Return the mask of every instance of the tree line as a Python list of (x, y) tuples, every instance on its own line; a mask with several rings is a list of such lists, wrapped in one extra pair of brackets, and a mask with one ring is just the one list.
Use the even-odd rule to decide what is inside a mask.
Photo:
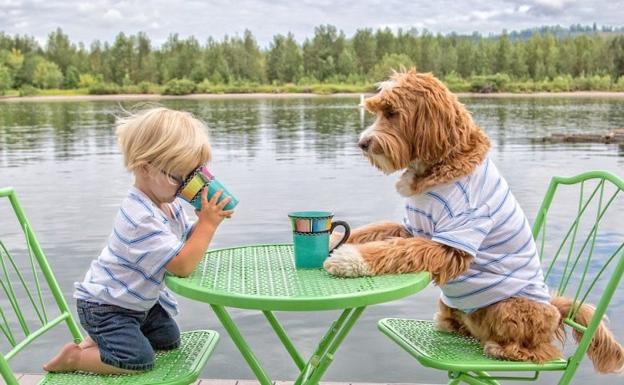
[(203, 43), (193, 36), (184, 38), (174, 33), (158, 48), (145, 33), (130, 35), (120, 32), (112, 42), (93, 41), (88, 47), (83, 42), (73, 43), (60, 27), (49, 34), (45, 44), (41, 45), (31, 36), (12, 35), (0, 32), (0, 92), (19, 89), (21, 94), (29, 94), (46, 89), (87, 89), (89, 93), (158, 92), (179, 94), (194, 92), (217, 92), (243, 86), (262, 90), (274, 87), (287, 91), (292, 87), (319, 84), (357, 85), (369, 90), (377, 82), (387, 77), (392, 69), (415, 67), (422, 72), (431, 72), (446, 81), (450, 88), (461, 91), (496, 91), (505, 90), (534, 91), (543, 86), (548, 90), (600, 89), (624, 90), (624, 37), (619, 30), (591, 30), (581, 33), (558, 35), (549, 31), (528, 36), (505, 32), (495, 37), (479, 35), (435, 34), (425, 31), (359, 28), (350, 38), (330, 24), (315, 27), (314, 35), (299, 44), (291, 33), (275, 35), (267, 48), (261, 48), (249, 30), (241, 36), (227, 36), (220, 41), (210, 37)]

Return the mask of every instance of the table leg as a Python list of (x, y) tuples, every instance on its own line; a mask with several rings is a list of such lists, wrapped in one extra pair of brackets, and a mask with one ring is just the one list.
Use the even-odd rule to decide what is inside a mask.
[(257, 378), (261, 385), (272, 385), (272, 381), (264, 370), (248, 345), (243, 338), (235, 324), (223, 306), (215, 305), (210, 304), (211, 307), (239, 350)]
[[(319, 343), (314, 353), (306, 364), (299, 354), (274, 315), (268, 311), (262, 311), (265, 316), (301, 372), (293, 385), (316, 385), (332, 361), (335, 353), (342, 342), (366, 307), (358, 307), (344, 310), (336, 321), (334, 321)], [(271, 385), (272, 381), (262, 367), (224, 307), (217, 305), (210, 305), (216, 315), (252, 370), (261, 385)]]
[(344, 339), (366, 307), (360, 307), (353, 309), (345, 309), (337, 321), (334, 322), (326, 334), (320, 342), (315, 352), (304, 369), (293, 385), (308, 385), (317, 384), (331, 362), (336, 351)]
[(268, 311), (263, 311), (263, 313), (276, 333), (289, 354), (290, 354), (296, 365), (300, 371), (304, 369), (306, 364), (304, 360), (298, 352), (291, 341), (286, 334), (285, 331), (272, 312)]

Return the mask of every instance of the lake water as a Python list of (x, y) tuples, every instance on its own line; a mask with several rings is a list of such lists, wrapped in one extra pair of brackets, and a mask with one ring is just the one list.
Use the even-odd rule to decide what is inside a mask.
[[(289, 242), (290, 236), (286, 213), (293, 210), (318, 209), (335, 211), (336, 219), (348, 220), (352, 227), (383, 219), (401, 220), (403, 203), (393, 189), (397, 175), (386, 176), (369, 165), (356, 146), (358, 134), (373, 118), (357, 109), (358, 97), (280, 98), (232, 98), (202, 100), (176, 99), (161, 101), (164, 106), (191, 111), (208, 123), (214, 158), (212, 170), (240, 200), (236, 215), (220, 227), (211, 248), (256, 243)], [(72, 288), (104, 246), (118, 207), (133, 179), (124, 169), (112, 127), (115, 114), (137, 102), (13, 102), (0, 104), (0, 187), (14, 186), (64, 293), (73, 310)], [(532, 223), (551, 176), (576, 174), (591, 169), (603, 169), (624, 175), (624, 149), (615, 145), (591, 144), (537, 144), (531, 140), (556, 132), (604, 132), (624, 126), (624, 99), (544, 98), (463, 98), (464, 102), (493, 141), (492, 156)], [(423, 368), (375, 328), (378, 319), (390, 316), (431, 319), (440, 290), (432, 286), (415, 296), (368, 308), (338, 352), (324, 379), (333, 381), (446, 383), (446, 373)], [(251, 372), (208, 306), (179, 298), (181, 313), (177, 320), (182, 329), (209, 328), (218, 330), (223, 337), (201, 377), (208, 378), (254, 378)], [(273, 379), (295, 379), (296, 368), (260, 313), (233, 309), (231, 313)], [(296, 345), (307, 357), (338, 312), (316, 313), (277, 313)], [(68, 339), (66, 331), (53, 331), (42, 338), (40, 343), (13, 362), (17, 372), (41, 372), (40, 365)], [(23, 251), (22, 239), (5, 201), (0, 203), (0, 237), (16, 255)], [(621, 290), (608, 311), (613, 332), (624, 342), (624, 294)], [(585, 361), (575, 383), (581, 384), (595, 378), (589, 362)], [(624, 384), (622, 377), (601, 377), (613, 384)], [(539, 383), (553, 383), (553, 377), (546, 374)], [(614, 231), (621, 231), (621, 222), (614, 223)], [(619, 219), (624, 214), (619, 206)], [(3, 297), (0, 305), (8, 305)]]

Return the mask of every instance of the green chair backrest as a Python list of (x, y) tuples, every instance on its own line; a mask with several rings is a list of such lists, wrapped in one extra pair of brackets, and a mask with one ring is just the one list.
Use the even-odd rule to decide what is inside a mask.
[[(66, 323), (72, 336), (76, 342), (82, 341), (82, 337), (77, 324), (71, 314), (57, 282), (42, 250), (19, 202), (13, 188), (1, 188), (0, 193), (0, 198), (8, 198), (25, 238), (28, 258), (17, 260), (11, 256), (7, 248), (0, 240), (0, 343), (0, 347), (8, 347), (9, 351), (0, 351), (0, 374), (8, 385), (14, 385), (19, 384), (8, 362), (33, 341), (46, 332), (61, 323)], [(59, 316), (55, 310), (53, 316), (45, 304), (51, 302), (44, 299), (48, 293), (52, 295), (53, 301), (58, 306)], [(5, 217), (1, 223), (8, 222)], [(43, 291), (47, 287), (49, 292)]]
[[(571, 308), (564, 320), (565, 323), (583, 334), (577, 349), (569, 359), (570, 364), (575, 370), (588, 348), (592, 338), (604, 315), (624, 272), (624, 241), (622, 233), (622, 226), (624, 181), (615, 175), (605, 171), (591, 171), (572, 177), (554, 177), (551, 181), (534, 223), (533, 232), (544, 267), (545, 278), (551, 290), (559, 295), (574, 299), (575, 306)], [(589, 300), (597, 302), (594, 315), (586, 327), (576, 323), (574, 319), (578, 309)], [(561, 204), (561, 211), (553, 210), (557, 203)], [(558, 200), (554, 200), (556, 192)], [(562, 210), (564, 214), (557, 216)], [(548, 224), (549, 217), (552, 225)], [(572, 200), (576, 195), (576, 201)]]

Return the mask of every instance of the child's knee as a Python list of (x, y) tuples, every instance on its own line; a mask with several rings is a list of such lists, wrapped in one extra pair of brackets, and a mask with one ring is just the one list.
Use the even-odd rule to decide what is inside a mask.
[(174, 319), (157, 303), (149, 313), (142, 331), (152, 346), (154, 350), (167, 350), (174, 349), (180, 346), (180, 331), (178, 326)]

